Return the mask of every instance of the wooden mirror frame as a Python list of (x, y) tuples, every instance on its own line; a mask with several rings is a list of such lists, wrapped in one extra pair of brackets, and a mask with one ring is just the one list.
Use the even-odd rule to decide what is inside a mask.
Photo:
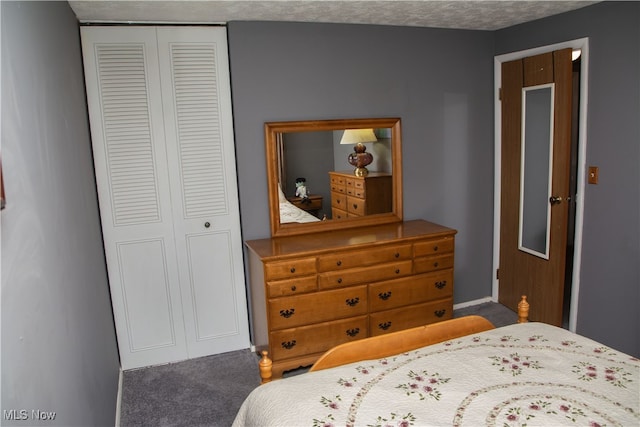
[[(402, 164), (401, 133), (401, 120), (397, 118), (367, 118), (365, 119), (350, 119), (274, 122), (269, 122), (264, 124), (266, 148), (267, 176), (271, 232), (272, 237), (296, 235), (364, 226), (385, 224), (403, 221)], [(392, 211), (388, 213), (373, 214), (361, 217), (305, 223), (280, 223), (278, 188), (278, 135), (282, 133), (295, 132), (328, 131), (361, 128), (391, 128), (392, 202)]]

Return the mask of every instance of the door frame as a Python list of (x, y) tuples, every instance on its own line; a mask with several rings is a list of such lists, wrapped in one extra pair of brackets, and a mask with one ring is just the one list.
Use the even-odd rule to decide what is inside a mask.
[[(566, 48), (581, 49), (580, 103), (579, 107), (577, 177), (575, 220), (575, 229), (571, 295), (569, 318), (569, 330), (575, 333), (577, 324), (582, 245), (584, 202), (586, 178), (587, 117), (588, 94), (588, 37), (570, 41), (494, 56), (494, 166), (494, 202), (493, 273), (499, 269), (500, 249), (500, 220), (501, 168), (501, 128), (502, 130), (500, 91), (502, 76), (502, 63)], [(494, 273), (492, 287), (492, 300), (497, 303), (499, 292), (499, 282), (496, 274)]]

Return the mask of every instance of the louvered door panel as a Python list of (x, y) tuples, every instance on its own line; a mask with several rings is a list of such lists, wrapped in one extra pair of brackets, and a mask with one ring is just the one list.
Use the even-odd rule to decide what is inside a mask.
[(167, 140), (168, 163), (173, 203), (174, 226), (184, 310), (185, 327), (190, 356), (194, 357), (249, 347), (248, 321), (237, 194), (228, 60), (225, 28), (191, 28), (187, 34), (182, 28), (158, 28), (159, 53)]
[(122, 368), (128, 369), (188, 358), (180, 291), (175, 239), (173, 232), (171, 202), (168, 176), (155, 28), (82, 27), (81, 31), (91, 132), (107, 266)]
[(172, 44), (170, 48), (173, 76), (173, 86), (175, 94), (176, 121), (179, 145), (180, 163), (183, 182), (183, 193), (184, 213), (186, 218), (197, 217), (204, 214), (215, 215), (223, 215), (228, 213), (226, 192), (218, 90), (219, 92), (214, 45), (182, 44)]
[(95, 47), (96, 58), (98, 69), (98, 80), (101, 99), (106, 157), (114, 226), (159, 221), (160, 217), (153, 152), (145, 66), (144, 45), (140, 44), (123, 45), (119, 44), (100, 44)]

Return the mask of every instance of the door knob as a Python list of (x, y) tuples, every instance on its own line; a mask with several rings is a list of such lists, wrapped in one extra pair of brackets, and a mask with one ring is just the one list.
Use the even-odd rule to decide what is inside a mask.
[(551, 196), (549, 199), (550, 204), (553, 205), (559, 204), (563, 200), (562, 197), (555, 196)]

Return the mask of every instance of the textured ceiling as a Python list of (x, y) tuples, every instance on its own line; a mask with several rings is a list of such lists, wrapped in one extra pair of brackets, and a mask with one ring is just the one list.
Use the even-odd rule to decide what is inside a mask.
[(69, 3), (80, 22), (192, 23), (222, 23), (239, 20), (252, 21), (284, 21), (374, 24), (484, 30), (494, 30), (584, 7), (599, 1), (492, 1), (440, 0), (406, 1), (402, 0), (374, 1), (305, 0), (299, 1), (277, 0), (214, 0), (206, 1), (184, 0), (169, 1), (147, 0), (119, 0), (113, 1), (93, 0), (71, 1)]

